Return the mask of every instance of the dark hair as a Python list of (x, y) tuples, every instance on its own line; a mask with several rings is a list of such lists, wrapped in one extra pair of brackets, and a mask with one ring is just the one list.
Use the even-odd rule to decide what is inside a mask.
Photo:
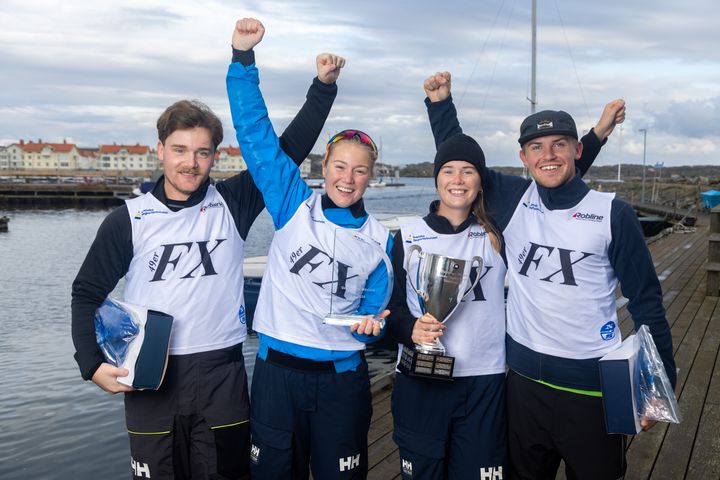
[(177, 130), (185, 130), (198, 127), (207, 129), (210, 131), (215, 150), (219, 146), (223, 138), (223, 131), (222, 122), (208, 106), (197, 100), (180, 100), (167, 108), (157, 120), (158, 139), (164, 144), (167, 137)]
[(490, 219), (489, 215), (487, 214), (484, 202), (483, 190), (481, 188), (473, 203), (471, 209), (478, 223), (483, 227), (490, 239), (491, 243), (496, 251), (500, 253), (501, 243), (500, 239), (501, 237), (499, 231), (495, 225)]

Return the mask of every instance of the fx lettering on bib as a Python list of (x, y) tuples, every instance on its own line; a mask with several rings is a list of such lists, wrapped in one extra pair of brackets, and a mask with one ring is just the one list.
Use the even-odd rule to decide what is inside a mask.
[[(539, 280), (547, 282), (554, 283), (553, 277), (559, 279), (556, 275), (561, 274), (562, 280), (560, 284), (573, 286), (577, 286), (573, 269), (574, 265), (595, 254), (584, 252), (578, 252), (557, 247), (536, 244), (530, 241), (530, 246), (525, 248), (518, 259), (521, 265), (519, 274), (528, 277), (533, 273), (537, 273), (542, 276)], [(556, 264), (559, 258), (560, 268), (556, 270), (550, 270), (555, 267), (546, 268), (552, 263)], [(532, 265), (534, 268), (531, 272)]]
[[(350, 275), (351, 266), (339, 261), (336, 262), (333, 257), (313, 245), (309, 245), (308, 249), (300, 248), (296, 251), (300, 252), (305, 251), (305, 253), (300, 255), (294, 262), (290, 270), (291, 273), (301, 276), (308, 274), (314, 274), (315, 279), (329, 279), (326, 281), (311, 281), (316, 285), (324, 289), (329, 285), (334, 289), (332, 293), (337, 296), (344, 299), (346, 290), (347, 281), (358, 276), (357, 274)], [(336, 277), (337, 278), (333, 279), (333, 268), (337, 268)], [(337, 263), (336, 267), (333, 265)]]
[(188, 272), (181, 272), (181, 279), (186, 279), (193, 278), (202, 266), (202, 276), (217, 275), (217, 272), (214, 267), (211, 255), (226, 239), (217, 239), (212, 247), (208, 249), (209, 240), (205, 241), (167, 244), (162, 245), (162, 252), (157, 260), (155, 254), (149, 265), (150, 270), (154, 272), (154, 277), (149, 281), (153, 282), (167, 280), (163, 277), (170, 266), (172, 271), (178, 268), (178, 264), (184, 256), (191, 254), (197, 249), (200, 259), (199, 263), (195, 265)]

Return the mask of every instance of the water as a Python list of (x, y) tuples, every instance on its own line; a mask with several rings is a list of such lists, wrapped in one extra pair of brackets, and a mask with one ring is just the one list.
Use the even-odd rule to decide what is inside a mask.
[[(3, 372), (0, 393), (0, 479), (28, 478), (32, 479), (85, 478), (128, 479), (130, 458), (121, 395), (107, 395), (90, 382), (83, 382), (74, 359), (70, 330), (70, 301), (71, 285), (97, 230), (109, 210), (0, 210), (0, 215), (10, 216), (9, 233), (0, 233), (0, 368)], [(402, 179), (406, 186), (369, 189), (365, 195), (368, 212), (424, 213), (435, 194), (433, 179)], [(265, 255), (274, 229), (269, 216), (264, 211), (252, 228), (245, 248), (248, 256)], [(375, 369), (389, 367), (393, 362), (386, 354), (369, 354)], [(251, 338), (245, 345), (246, 362), (251, 369), (257, 341)]]

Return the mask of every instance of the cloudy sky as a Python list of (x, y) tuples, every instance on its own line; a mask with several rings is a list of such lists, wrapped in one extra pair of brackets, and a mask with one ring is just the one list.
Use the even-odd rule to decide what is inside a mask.
[[(381, 144), (383, 162), (401, 164), (433, 160), (434, 148), (423, 101), (422, 81), (434, 71), (447, 70), (453, 73), (453, 94), (464, 130), (480, 141), (490, 165), (519, 165), (517, 139), (519, 123), (530, 111), (530, 0), (359, 1), (355, 2), (300, 0), (229, 1), (153, 0), (96, 1), (1, 0), (0, 13), (0, 145), (26, 139), (56, 142), (66, 139), (85, 147), (111, 142), (156, 144), (154, 122), (165, 107), (179, 98), (200, 98), (224, 119), (226, 141), (236, 145), (225, 94), (224, 78), (230, 56), (230, 37), (235, 19), (251, 15), (263, 20), (268, 33), (256, 50), (262, 85), (276, 131), (282, 131), (301, 104), (315, 70), (314, 59), (318, 52), (329, 51), (345, 56), (348, 62), (339, 81), (340, 93), (315, 151), (320, 153), (329, 135), (346, 127), (366, 130)], [(614, 133), (597, 164), (642, 163), (643, 136), (637, 129), (647, 128), (647, 162), (674, 166), (686, 164), (720, 164), (720, 34), (717, 30), (720, 6), (716, 0), (696, 0), (690, 4), (644, 0), (591, 2), (538, 0), (538, 109), (567, 109), (583, 131), (593, 126), (606, 102), (622, 96), (629, 105), (626, 124)]]

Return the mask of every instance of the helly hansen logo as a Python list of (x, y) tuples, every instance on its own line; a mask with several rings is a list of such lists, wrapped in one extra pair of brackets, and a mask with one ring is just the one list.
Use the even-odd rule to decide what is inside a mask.
[(413, 466), (411, 461), (405, 459), (401, 459), (401, 466), (402, 474), (409, 477), (412, 477), (413, 473)]
[(602, 222), (604, 217), (604, 216), (593, 214), (595, 213), (587, 213), (577, 212), (572, 215), (572, 218), (576, 220), (580, 220), (596, 222)]
[(480, 480), (503, 480), (503, 470), (502, 466), (498, 466), (494, 467), (480, 468)]
[(250, 460), (255, 464), (259, 463), (259, 458), (261, 450), (260, 449), (257, 445), (253, 444), (251, 445), (250, 454)]
[[(577, 286), (573, 270), (573, 266), (593, 255), (592, 253), (580, 252), (551, 246), (541, 245), (530, 242), (530, 245), (525, 247), (517, 259), (520, 266), (519, 274), (529, 278), (531, 273), (538, 273), (541, 275), (550, 274), (539, 279), (553, 284), (557, 274), (561, 274), (562, 280), (559, 284)], [(559, 260), (560, 268), (550, 272), (545, 266), (551, 264), (557, 265), (557, 260)]]
[(147, 463), (142, 463), (136, 460), (131, 457), (131, 465), (133, 472), (134, 477), (145, 478), (151, 479), (150, 469)]
[[(290, 254), (290, 263), (294, 265), (289, 269), (291, 273), (301, 276), (305, 274), (313, 273), (316, 269), (320, 269), (317, 274), (322, 278), (328, 278), (332, 280), (324, 282), (312, 282), (316, 285), (324, 289), (327, 284), (335, 284), (332, 294), (344, 299), (346, 291), (347, 281), (359, 275), (350, 275), (351, 266), (333, 258), (325, 252), (310, 244), (307, 248), (301, 247)], [(333, 268), (337, 269), (336, 275), (333, 275)], [(331, 279), (335, 276), (335, 280)]]
[(195, 278), (197, 273), (202, 272), (200, 276), (218, 275), (213, 264), (211, 254), (227, 239), (217, 239), (209, 249), (208, 244), (212, 241), (189, 242), (161, 245), (163, 251), (159, 254), (155, 252), (147, 267), (155, 273), (149, 282), (163, 281), (167, 279), (163, 277), (168, 270), (173, 271), (178, 268), (178, 264), (183, 257), (186, 257), (196, 251), (199, 253), (199, 263), (194, 265), (187, 271), (179, 272), (182, 276), (179, 278), (184, 279)]
[(358, 467), (360, 462), (360, 454), (356, 454), (356, 455), (343, 458), (339, 458), (339, 469), (341, 472), (351, 470)]

